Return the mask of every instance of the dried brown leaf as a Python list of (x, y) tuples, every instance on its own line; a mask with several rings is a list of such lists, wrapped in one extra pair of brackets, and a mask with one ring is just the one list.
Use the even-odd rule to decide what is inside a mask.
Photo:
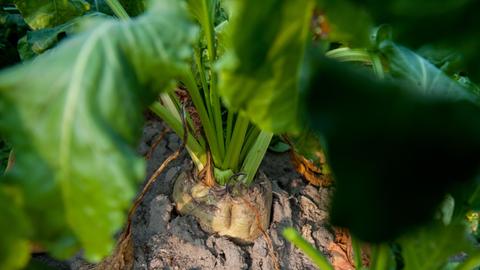
[(292, 151), (291, 158), (297, 172), (301, 175), (311, 184), (315, 186), (328, 187), (333, 184), (333, 179), (330, 174), (323, 174), (320, 168), (316, 166), (313, 162), (298, 154)]

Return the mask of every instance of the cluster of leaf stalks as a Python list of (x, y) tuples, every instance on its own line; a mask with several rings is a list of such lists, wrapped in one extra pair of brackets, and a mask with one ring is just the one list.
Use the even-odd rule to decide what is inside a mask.
[[(180, 77), (181, 84), (177, 88), (160, 95), (160, 100), (151, 105), (150, 109), (156, 114), (181, 137), (183, 137), (183, 123), (187, 123), (187, 138), (186, 147), (199, 172), (206, 169), (210, 175), (209, 185), (213, 185), (213, 180), (220, 185), (228, 184), (232, 180), (238, 180), (247, 185), (251, 184), (268, 147), (273, 134), (269, 132), (260, 130), (257, 126), (252, 124), (247, 118), (222, 106), (218, 90), (218, 76), (215, 67), (218, 57), (217, 48), (219, 47), (216, 32), (216, 27), (220, 27), (226, 18), (224, 12), (221, 8), (218, 1), (208, 1), (202, 0), (192, 6), (192, 12), (201, 27), (201, 33), (203, 37), (194, 47), (194, 65)], [(128, 14), (117, 0), (110, 0), (108, 3), (117, 16), (124, 19), (129, 19)]]

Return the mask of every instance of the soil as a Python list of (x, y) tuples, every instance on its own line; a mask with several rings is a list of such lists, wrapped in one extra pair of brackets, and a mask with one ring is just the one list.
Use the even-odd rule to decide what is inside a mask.
[[(134, 269), (251, 269), (266, 270), (275, 269), (272, 254), (272, 250), (268, 248), (266, 237), (261, 236), (251, 245), (237, 245), (227, 238), (208, 234), (201, 230), (196, 220), (190, 216), (181, 216), (177, 214), (171, 197), (173, 181), (180, 172), (190, 164), (187, 153), (183, 153), (178, 159), (171, 163), (169, 167), (158, 179), (147, 194), (135, 214), (133, 221), (134, 261)], [(272, 182), (273, 190), (273, 202), (270, 226), (268, 232), (280, 269), (316, 269), (308, 259), (282, 237), (281, 232), (285, 227), (293, 226), (310, 242), (335, 263), (336, 269), (354, 269), (345, 254), (350, 253), (340, 244), (344, 240), (338, 238), (338, 231), (328, 224), (328, 207), (333, 188), (319, 188), (307, 184), (295, 170), (291, 162), (289, 153), (267, 153), (260, 168)], [(180, 146), (179, 138), (171, 132), (150, 152), (164, 126), (160, 121), (151, 118), (144, 127), (143, 138), (138, 150), (141, 155), (149, 157), (146, 175), (151, 175), (166, 158)], [(76, 270), (91, 269), (92, 265), (87, 264), (79, 256), (69, 261), (71, 269)]]

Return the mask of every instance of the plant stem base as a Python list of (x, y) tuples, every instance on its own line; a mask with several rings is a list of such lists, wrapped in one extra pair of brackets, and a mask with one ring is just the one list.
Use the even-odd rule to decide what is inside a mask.
[(178, 212), (183, 215), (189, 214), (196, 217), (202, 229), (207, 232), (229, 237), (237, 243), (242, 244), (250, 244), (262, 234), (262, 231), (267, 231), (270, 221), (270, 217), (272, 202), (272, 188), (271, 183), (263, 173), (259, 172), (255, 182), (249, 187), (238, 185), (227, 187), (209, 187), (194, 178), (191, 173), (183, 172), (178, 177), (175, 182), (173, 193), (173, 198)]

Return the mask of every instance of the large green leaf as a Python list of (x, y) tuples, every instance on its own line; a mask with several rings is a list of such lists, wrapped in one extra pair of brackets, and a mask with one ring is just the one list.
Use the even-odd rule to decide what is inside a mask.
[(142, 179), (144, 172), (143, 162), (136, 154), (134, 148), (141, 132), (143, 108), (153, 101), (156, 93), (168, 85), (173, 77), (189, 66), (184, 62), (191, 57), (190, 46), (196, 35), (196, 28), (189, 22), (188, 14), (179, 1), (173, 0), (157, 1), (153, 10), (135, 20), (123, 22), (113, 19), (95, 19), (95, 23), (90, 22), (90, 30), (65, 41), (56, 48), (24, 64), (0, 73), (0, 130), (16, 150), (17, 160), (14, 168), (3, 181), (20, 188), (25, 202), (25, 210), (34, 226), (34, 240), (42, 243), (58, 256), (67, 256), (80, 243), (85, 249), (87, 258), (97, 260), (108, 253), (113, 245), (112, 236), (123, 225), (125, 213), (135, 193), (136, 182)]
[(473, 247), (472, 242), (468, 239), (466, 227), (463, 225), (454, 224), (447, 226), (440, 224), (436, 224), (431, 226), (421, 228), (410, 233), (399, 240), (402, 250), (402, 255), (405, 267), (404, 270), (434, 270), (443, 269), (442, 267), (446, 266), (452, 256), (472, 251)]
[[(432, 0), (421, 1), (407, 0), (394, 0), (390, 1), (372, 0), (363, 1), (357, 0), (349, 0), (356, 4), (359, 9), (365, 9), (374, 19), (376, 24), (391, 24), (395, 32), (396, 39), (412, 48), (416, 48), (428, 44), (439, 46), (446, 49), (452, 49), (460, 53), (463, 57), (466, 64), (464, 71), (469, 72), (472, 78), (476, 80), (480, 80), (480, 69), (478, 63), (478, 59), (480, 55), (478, 48), (479, 44), (478, 36), (480, 35), (480, 18), (477, 14), (480, 7), (480, 2), (473, 0), (446, 0), (441, 2)], [(334, 3), (337, 1), (329, 1)]]
[[(409, 82), (383, 82), (352, 69), (348, 66), (317, 59), (312, 76), (306, 103), (311, 124), (315, 130), (323, 135), (327, 144), (327, 154), (336, 182), (336, 192), (333, 198), (331, 216), (333, 222), (338, 225), (347, 227), (360, 238), (369, 241), (391, 240), (406, 231), (432, 218), (436, 209), (448, 190), (456, 185), (469, 182), (478, 171), (480, 144), (480, 109), (466, 92), (454, 87), (446, 88), (451, 84), (439, 85), (435, 93), (414, 86)], [(427, 82), (418, 86), (430, 86)], [(458, 89), (459, 93), (454, 93), (452, 89)], [(425, 77), (428, 83), (432, 78)]]
[(441, 95), (452, 99), (463, 98), (469, 99), (473, 101), (479, 100), (479, 96), (475, 95), (456, 81), (448, 77), (445, 73), (417, 54), (407, 48), (397, 45), (390, 41), (385, 41), (380, 44), (379, 48), (387, 60), (389, 71), (395, 77), (410, 84), (418, 90), (422, 91), (426, 95)]
[(235, 1), (232, 9), (233, 17), (231, 23), (230, 42), (231, 46), (222, 60), (220, 71), (220, 93), (227, 106), (234, 110), (239, 110), (246, 115), (256, 124), (263, 129), (275, 132), (280, 132), (296, 128), (298, 117), (298, 83), (300, 66), (307, 38), (312, 11), (312, 2), (308, 0), (291, 1), (281, 0), (268, 0), (259, 2), (251, 0), (249, 1)]
[(15, 4), (20, 11), (28, 25), (34, 30), (52, 27), (62, 24), (71, 19), (82, 15), (90, 9), (89, 3), (83, 0), (14, 0)]

